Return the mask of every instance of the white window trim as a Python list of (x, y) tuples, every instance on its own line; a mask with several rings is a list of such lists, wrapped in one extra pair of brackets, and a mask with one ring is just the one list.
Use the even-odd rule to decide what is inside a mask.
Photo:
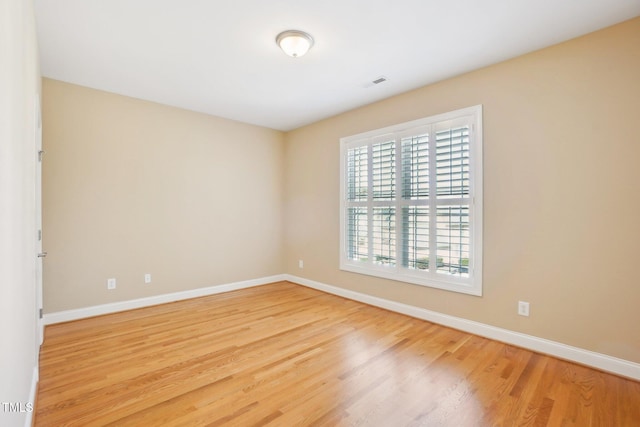
[[(478, 296), (482, 296), (483, 234), (483, 175), (482, 171), (483, 155), (482, 104), (450, 112), (429, 117), (346, 137), (340, 139), (340, 270), (425, 286)], [(470, 161), (469, 167), (470, 183), (470, 208), (471, 240), (469, 270), (469, 278), (439, 275), (435, 272), (426, 273), (421, 270), (411, 270), (400, 266), (376, 265), (371, 260), (365, 261), (350, 260), (347, 255), (346, 234), (346, 153), (349, 148), (361, 145), (366, 141), (370, 142), (393, 133), (399, 142), (399, 137), (417, 134), (422, 127), (431, 126), (440, 122), (465, 119), (471, 122)], [(400, 241), (401, 227), (396, 226), (396, 242)], [(399, 207), (401, 202), (397, 200), (393, 202)], [(368, 205), (374, 203), (369, 196)]]

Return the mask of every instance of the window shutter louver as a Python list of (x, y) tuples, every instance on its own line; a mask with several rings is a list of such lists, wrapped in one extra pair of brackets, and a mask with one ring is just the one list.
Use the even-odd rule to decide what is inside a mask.
[(452, 129), (436, 132), (437, 193), (438, 197), (457, 197), (469, 195), (469, 130), (467, 126), (463, 128)]
[(395, 196), (395, 141), (386, 142), (372, 145), (372, 166), (373, 188), (373, 200), (393, 200)]
[(367, 147), (360, 147), (349, 150), (348, 154), (347, 165), (348, 172), (347, 173), (348, 178), (347, 183), (347, 199), (350, 201), (366, 201), (368, 192), (368, 156)]

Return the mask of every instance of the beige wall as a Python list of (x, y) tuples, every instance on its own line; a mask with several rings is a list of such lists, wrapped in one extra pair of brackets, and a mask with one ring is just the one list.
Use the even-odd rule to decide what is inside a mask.
[[(49, 254), (45, 267), (44, 308), (48, 313), (264, 277), (283, 273), (283, 133), (51, 80), (43, 79), (44, 148), (46, 152), (43, 174), (44, 208), (44, 245)], [(106, 279), (117, 278), (117, 290), (107, 291)], [(152, 273), (152, 284), (144, 284), (144, 273)]]
[[(638, 134), (640, 119), (640, 17), (631, 21), (571, 41), (379, 102), (288, 133), (285, 151), (285, 252), (286, 272), (325, 283), (528, 334), (634, 361), (640, 363), (640, 287), (638, 253), (640, 237), (640, 140)], [(339, 271), (339, 138), (476, 104), (484, 105), (484, 297), (475, 297)], [(527, 318), (516, 315), (518, 299), (531, 302), (531, 316)], [(304, 270), (298, 269), (297, 260), (304, 259)]]
[[(32, 0), (5, 0), (0, 7), (0, 402), (22, 403), (22, 409), (26, 403), (33, 403), (37, 376), (39, 337), (37, 332), (36, 261), (36, 205), (35, 201), (36, 163), (36, 148), (37, 100), (40, 90), (40, 78)], [(30, 425), (31, 412), (12, 412), (3, 407), (0, 411), (0, 426), (17, 426)]]

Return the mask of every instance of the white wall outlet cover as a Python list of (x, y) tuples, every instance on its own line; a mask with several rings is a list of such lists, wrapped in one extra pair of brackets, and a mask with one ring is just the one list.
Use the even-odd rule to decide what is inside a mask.
[(529, 316), (530, 310), (530, 306), (529, 302), (519, 301), (518, 304), (518, 314), (522, 316)]

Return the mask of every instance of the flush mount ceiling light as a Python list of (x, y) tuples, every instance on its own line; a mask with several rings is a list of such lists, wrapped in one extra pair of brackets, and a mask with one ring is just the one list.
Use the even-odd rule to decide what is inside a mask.
[(288, 55), (292, 57), (300, 57), (306, 54), (311, 47), (313, 46), (314, 42), (313, 38), (308, 33), (297, 30), (288, 30), (280, 33), (276, 38), (276, 42), (281, 49)]

